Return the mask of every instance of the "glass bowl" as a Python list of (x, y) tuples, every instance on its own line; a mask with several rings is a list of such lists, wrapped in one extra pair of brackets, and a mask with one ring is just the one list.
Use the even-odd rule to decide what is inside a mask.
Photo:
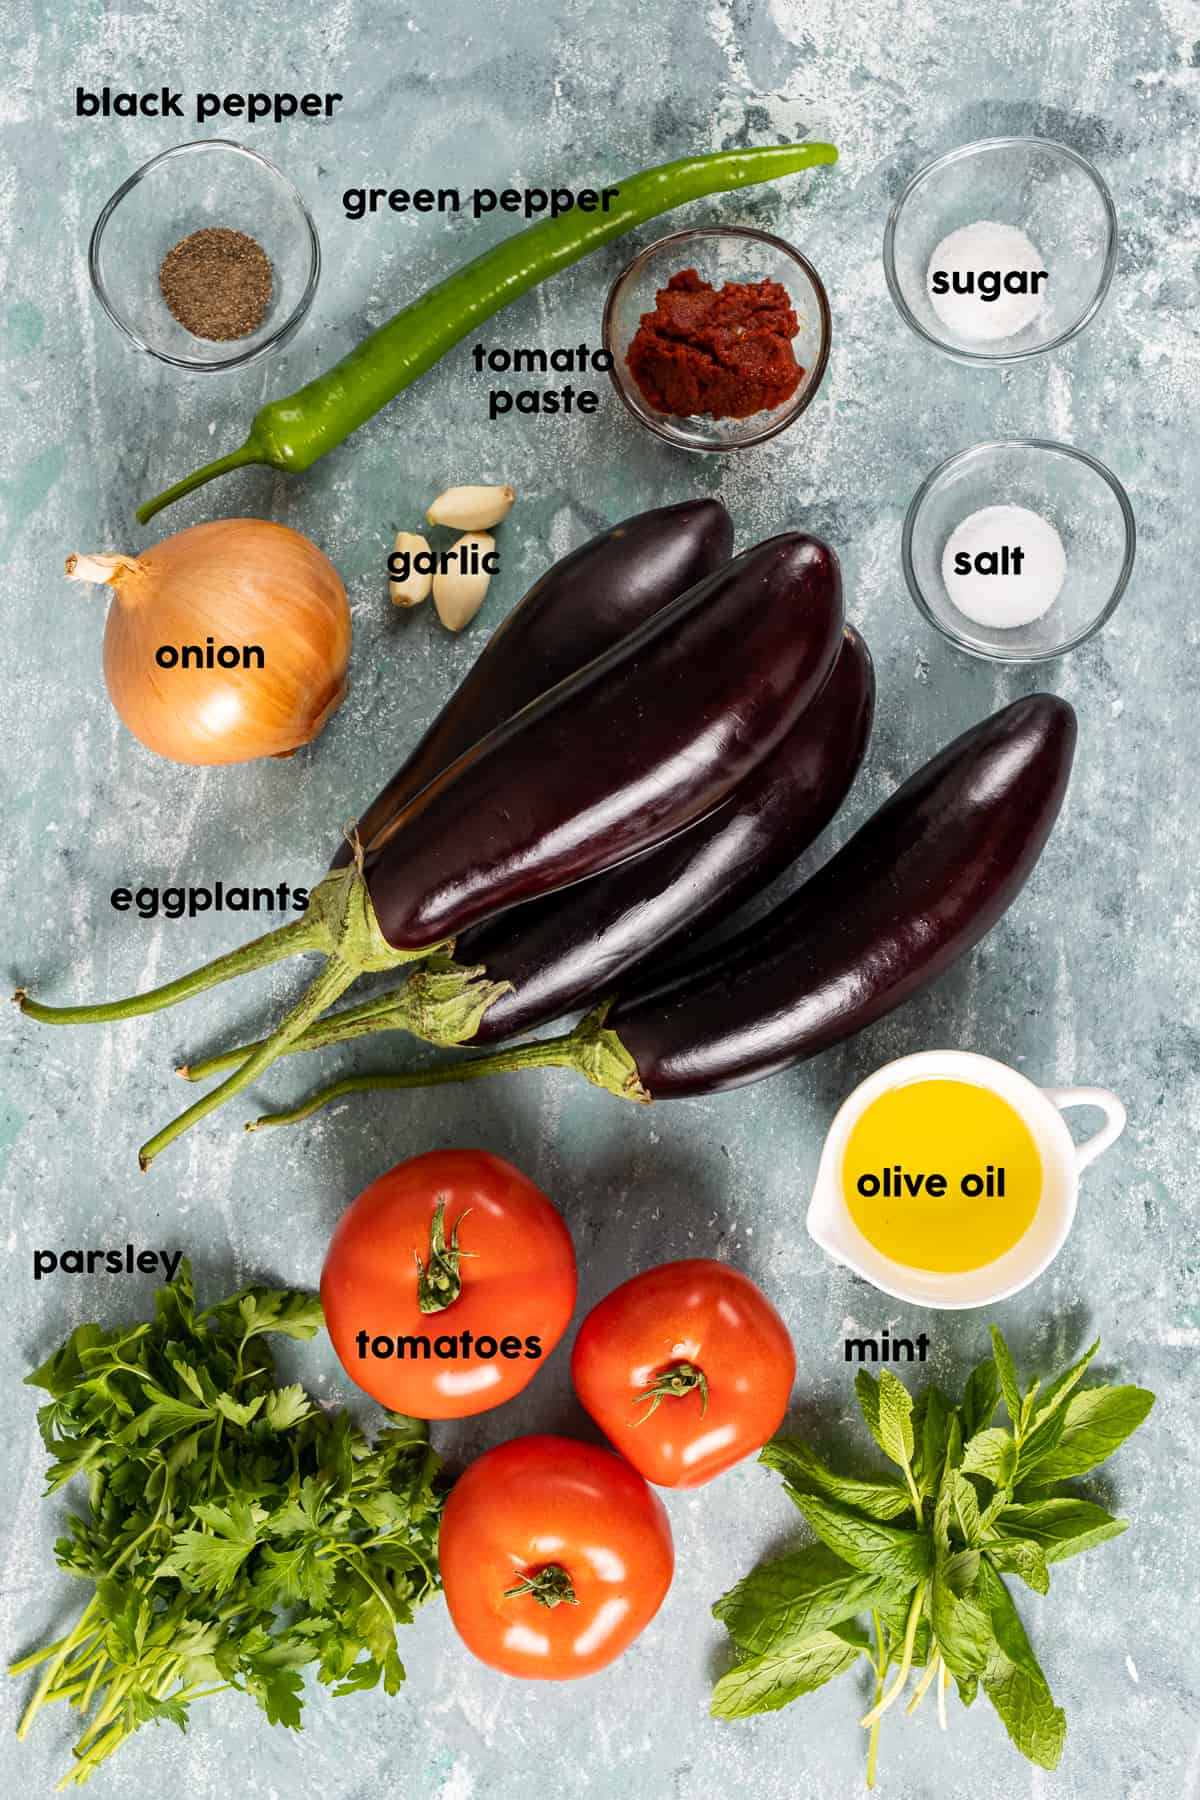
[[(1112, 615), (1128, 583), (1135, 556), (1136, 530), (1131, 507), (1121, 483), (1099, 461), (1069, 445), (1036, 439), (985, 442), (951, 456), (929, 475), (909, 505), (903, 528), (902, 561), (907, 585), (920, 612), (947, 639), (970, 654), (1002, 662), (1037, 662), (1061, 656), (1096, 634)], [(942, 577), (943, 552), (957, 525), (977, 511), (992, 504), (1026, 507), (1054, 524), (1066, 554), (1066, 575), (1056, 600), (1042, 616), (1026, 624), (1004, 629), (975, 623), (953, 604)]]
[[(960, 362), (984, 364), (1012, 363), (1064, 345), (1091, 321), (1107, 293), (1115, 266), (1118, 246), (1117, 219), (1111, 195), (1099, 172), (1084, 158), (1064, 145), (1037, 138), (1005, 137), (978, 141), (949, 152), (919, 170), (908, 182), (891, 211), (885, 231), (883, 258), (887, 284), (901, 316), (918, 335)], [(932, 253), (950, 232), (980, 221), (992, 221), (1022, 230), (1037, 248), (1049, 275), (1040, 312), (1012, 336), (983, 341), (956, 334), (935, 312), (926, 283)]]
[[(800, 252), (780, 238), (750, 227), (724, 226), (681, 230), (654, 242), (633, 259), (612, 284), (605, 305), (602, 328), (603, 345), (612, 357), (611, 379), (626, 408), (651, 431), (668, 442), (696, 452), (720, 453), (758, 445), (782, 431), (806, 410), (821, 384), (827, 365), (831, 339), (831, 316), (826, 292), (814, 268)], [(646, 401), (627, 367), (627, 354), (643, 313), (655, 310), (656, 295), (677, 272), (693, 267), (712, 286), (773, 279), (786, 289), (800, 325), (791, 346), (804, 372), (796, 392), (780, 406), (745, 418), (716, 419), (697, 415), (682, 417), (656, 412)]]
[[(321, 252), (315, 225), (298, 191), (269, 159), (233, 141), (210, 138), (178, 145), (145, 163), (109, 199), (95, 224), (89, 246), (89, 273), (97, 298), (116, 327), (138, 348), (175, 367), (200, 370), (228, 369), (254, 362), (289, 339), (304, 319), (317, 287)], [(235, 339), (214, 342), (195, 336), (171, 314), (159, 288), (159, 269), (169, 249), (198, 229), (223, 226), (243, 232), (259, 242), (272, 264), (272, 293), (266, 314), (254, 333)]]

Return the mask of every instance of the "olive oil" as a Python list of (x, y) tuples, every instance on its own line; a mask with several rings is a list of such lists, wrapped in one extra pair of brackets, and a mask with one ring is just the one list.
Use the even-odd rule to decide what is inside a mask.
[(926, 1271), (957, 1273), (976, 1270), (998, 1259), (1017, 1244), (1031, 1225), (1041, 1200), (1044, 1170), (1032, 1134), (1018, 1112), (990, 1089), (964, 1082), (938, 1079), (909, 1082), (878, 1096), (861, 1114), (852, 1129), (843, 1154), (841, 1176), (845, 1202), (858, 1229), (877, 1251), (895, 1262)]

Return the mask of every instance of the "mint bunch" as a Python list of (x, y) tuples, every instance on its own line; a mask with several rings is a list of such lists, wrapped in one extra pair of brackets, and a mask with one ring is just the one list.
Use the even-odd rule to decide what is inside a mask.
[(304, 1293), (251, 1287), (197, 1314), (190, 1268), (185, 1259), (171, 1284), (157, 1293), (155, 1318), (117, 1331), (83, 1324), (27, 1381), (51, 1395), (37, 1416), (50, 1455), (49, 1494), (78, 1475), (87, 1479), (90, 1505), (67, 1520), (70, 1535), (56, 1542), (57, 1562), (93, 1590), (72, 1630), (9, 1668), (13, 1676), (40, 1667), (40, 1678), (17, 1732), (23, 1739), (44, 1705), (65, 1701), (82, 1715), (73, 1766), (59, 1786), (80, 1785), (143, 1723), (167, 1721), (185, 1729), (192, 1701), (232, 1689), (252, 1696), (271, 1722), (300, 1728), (304, 1666), (340, 1695), (379, 1685), (393, 1694), (405, 1678), (394, 1634), (437, 1587), (436, 1545), (444, 1491), (424, 1423), (394, 1415), (372, 1446), (344, 1412), (325, 1412), (296, 1384), (277, 1386), (269, 1336), (309, 1339), (324, 1325), (319, 1299)]
[[(1050, 1770), (1061, 1758), (1066, 1724), (1030, 1645), (1005, 1577), (1015, 1577), (1039, 1595), (1049, 1591), (1050, 1567), (1119, 1535), (1128, 1525), (1089, 1500), (1053, 1490), (1105, 1461), (1146, 1418), (1155, 1396), (1135, 1386), (1080, 1386), (1099, 1343), (1044, 1388), (1035, 1378), (1022, 1394), (1008, 1345), (993, 1327), (993, 1355), (972, 1371), (957, 1407), (934, 1385), (915, 1401), (894, 1373), (859, 1371), (855, 1387), (866, 1425), (902, 1479), (862, 1480), (835, 1474), (803, 1443), (780, 1437), (765, 1447), (759, 1459), (777, 1472), (820, 1543), (762, 1564), (717, 1602), (713, 1611), (729, 1630), (740, 1659), (715, 1686), (712, 1714), (729, 1720), (781, 1708), (866, 1659), (875, 1673), (874, 1699), (861, 1724), (870, 1731), (867, 1784), (874, 1782), (880, 1719), (902, 1696), (914, 1671), (920, 1671), (905, 1709), (911, 1714), (933, 1687), (943, 1728), (950, 1681), (969, 1707), (981, 1686), (1023, 1756)], [(1002, 1399), (1009, 1427), (992, 1424)]]

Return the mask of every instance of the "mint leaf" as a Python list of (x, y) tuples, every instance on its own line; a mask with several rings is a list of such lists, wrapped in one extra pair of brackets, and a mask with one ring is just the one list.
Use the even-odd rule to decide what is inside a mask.
[(1000, 1398), (1000, 1383), (995, 1362), (990, 1358), (979, 1364), (968, 1379), (959, 1411), (964, 1440), (968, 1440), (990, 1425)]
[(757, 1657), (839, 1624), (872, 1607), (878, 1599), (893, 1591), (888, 1585), (853, 1568), (822, 1545), (814, 1545), (764, 1563), (718, 1600), (712, 1609), (743, 1653)]
[(1019, 1431), (1021, 1415), (1021, 1398), (1013, 1359), (1006, 1343), (998, 1328), (993, 1325), (991, 1332), (994, 1362), (1002, 1396), (1014, 1431)]
[(855, 1392), (865, 1421), (872, 1435), (886, 1454), (888, 1453), (881, 1437), (879, 1387), (875, 1378), (865, 1369), (859, 1368), (855, 1378)]
[(908, 1510), (909, 1500), (906, 1489), (891, 1481), (872, 1482), (835, 1474), (805, 1444), (789, 1439), (777, 1438), (765, 1445), (758, 1460), (782, 1475), (792, 1493), (819, 1493), (867, 1516), (884, 1521), (896, 1518)]
[(1128, 1528), (1128, 1521), (1111, 1516), (1103, 1507), (1084, 1500), (1063, 1497), (1010, 1505), (996, 1522), (996, 1530), (1003, 1536), (1037, 1543), (1042, 1547), (1047, 1564), (1064, 1561), (1123, 1533)]
[(1002, 1580), (985, 1562), (980, 1571), (980, 1597), (990, 1613), (995, 1642), (981, 1677), (983, 1688), (1017, 1748), (1032, 1762), (1049, 1770), (1056, 1767), (1061, 1757), (1066, 1728), (1065, 1713), (1057, 1707)]
[(1035, 1592), (1042, 1594), (1049, 1592), (1049, 1575), (1045, 1553), (1040, 1545), (1031, 1540), (1006, 1537), (986, 1543), (986, 1554), (999, 1572), (1016, 1574)]
[(861, 1517), (845, 1508), (814, 1495), (795, 1494), (793, 1500), (822, 1542), (846, 1563), (894, 1587), (910, 1588), (930, 1571), (932, 1547), (927, 1534), (903, 1530)]
[(882, 1448), (892, 1461), (905, 1469), (910, 1465), (914, 1447), (912, 1420), (912, 1401), (907, 1389), (894, 1374), (885, 1369), (880, 1374), (877, 1393), (878, 1405), (878, 1429), (876, 1434)]
[(1100, 1340), (1096, 1339), (1079, 1360), (1055, 1379), (1045, 1391), (1034, 1415), (1034, 1424), (1050, 1416), (1064, 1404), (1087, 1370), (1099, 1348)]
[(954, 1473), (952, 1492), (951, 1515), (969, 1546), (978, 1546), (982, 1536), (982, 1525), (975, 1490), (968, 1478), (957, 1469)]
[(993, 1427), (975, 1434), (965, 1445), (961, 1467), (963, 1474), (977, 1473), (996, 1487), (1010, 1487), (1015, 1475), (1017, 1464), (1017, 1445), (1011, 1434), (1003, 1428)]
[(712, 1716), (728, 1719), (743, 1718), (757, 1713), (777, 1710), (799, 1697), (819, 1687), (851, 1667), (863, 1652), (836, 1634), (825, 1631), (796, 1645), (739, 1663), (716, 1683), (711, 1702)]
[(1032, 1428), (1023, 1440), (1020, 1448), (1019, 1465), (1022, 1473), (1033, 1468), (1056, 1448), (1066, 1429), (1067, 1415), (1064, 1405), (1039, 1418), (1035, 1416)]
[(917, 1438), (918, 1452), (914, 1467), (920, 1493), (923, 1498), (933, 1493), (938, 1485), (944, 1463), (954, 1409), (947, 1398), (936, 1385), (930, 1385), (915, 1404), (913, 1411), (914, 1434)]
[(1153, 1406), (1155, 1395), (1136, 1386), (1103, 1386), (1084, 1390), (1073, 1395), (1064, 1409), (1064, 1429), (1057, 1445), (1031, 1467), (1023, 1457), (1019, 1472), (1022, 1489), (1043, 1487), (1085, 1473), (1106, 1460), (1143, 1422)]
[(935, 1570), (931, 1594), (931, 1618), (933, 1633), (944, 1660), (953, 1675), (964, 1677), (982, 1672), (986, 1667), (993, 1642), (990, 1619), (973, 1600), (959, 1597), (940, 1571)]

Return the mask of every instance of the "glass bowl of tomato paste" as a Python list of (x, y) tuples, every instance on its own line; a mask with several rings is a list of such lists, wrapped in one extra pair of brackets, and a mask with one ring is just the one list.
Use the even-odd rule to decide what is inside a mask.
[(659, 438), (700, 453), (724, 453), (760, 444), (787, 428), (809, 407), (824, 377), (831, 343), (831, 311), (820, 276), (801, 252), (780, 238), (750, 227), (719, 226), (683, 230), (659, 239), (638, 254), (612, 283), (604, 311), (602, 332), (613, 384), (628, 411)]

